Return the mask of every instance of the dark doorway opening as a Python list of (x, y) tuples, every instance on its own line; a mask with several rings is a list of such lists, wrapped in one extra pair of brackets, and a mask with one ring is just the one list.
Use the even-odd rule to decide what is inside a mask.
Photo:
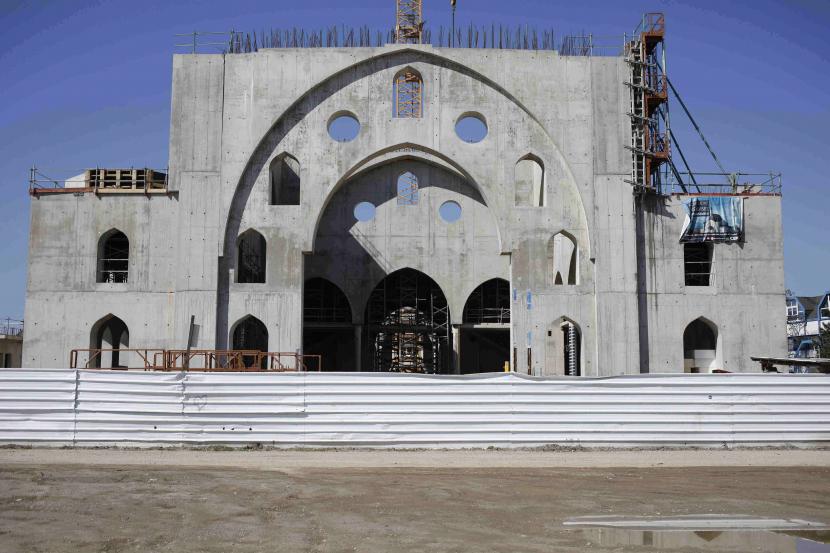
[(102, 351), (89, 363), (96, 368), (128, 368), (129, 359), (125, 358), (128, 354), (119, 350), (129, 348), (129, 331), (127, 326), (119, 317), (109, 315), (96, 322), (93, 326), (91, 334), (91, 348), (98, 350), (113, 350), (111, 351)]
[(510, 360), (510, 286), (507, 280), (496, 278), (483, 283), (472, 292), (465, 305), (463, 315), (463, 325), (460, 329), (459, 360), (459, 371), (463, 374), (503, 371)]
[(319, 355), (320, 359), (310, 358), (306, 361), (308, 370), (314, 371), (318, 370), (343, 372), (359, 370), (356, 358), (356, 340), (350, 304), (341, 289), (331, 282), (322, 278), (312, 278), (305, 282), (304, 299), (303, 355)]
[[(252, 316), (248, 316), (236, 325), (234, 330), (232, 340), (233, 350), (264, 352), (268, 352), (268, 331), (264, 324), (259, 320)], [(252, 367), (256, 362), (256, 357), (247, 355), (242, 357), (245, 367)], [(259, 368), (263, 369), (267, 369), (267, 359), (262, 357)]]
[(408, 268), (391, 273), (379, 283), (371, 294), (366, 307), (366, 352), (375, 371), (439, 374), (451, 371), (449, 308), (445, 297), (438, 284), (421, 272)]

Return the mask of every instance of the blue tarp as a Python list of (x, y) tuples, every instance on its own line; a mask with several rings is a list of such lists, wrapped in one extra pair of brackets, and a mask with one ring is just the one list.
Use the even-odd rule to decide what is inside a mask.
[(743, 240), (743, 198), (731, 196), (702, 196), (685, 199), (683, 203), (686, 209), (686, 217), (680, 239), (681, 243), (698, 242), (731, 242)]

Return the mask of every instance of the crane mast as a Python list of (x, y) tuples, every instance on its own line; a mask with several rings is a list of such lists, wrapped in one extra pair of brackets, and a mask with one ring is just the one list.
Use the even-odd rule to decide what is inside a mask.
[(423, 26), (422, 0), (396, 0), (397, 4), (396, 11), (396, 43), (401, 44), (416, 44), (421, 43)]

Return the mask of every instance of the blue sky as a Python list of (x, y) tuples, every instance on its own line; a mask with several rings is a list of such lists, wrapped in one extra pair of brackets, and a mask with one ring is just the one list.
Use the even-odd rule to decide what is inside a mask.
[[(212, 1), (103, 1), (93, 2), (0, 0), (0, 26), (5, 30), (0, 53), (0, 185), (3, 200), (0, 204), (0, 317), (22, 317), (25, 292), (29, 199), (27, 188), (28, 169), (33, 163), (65, 178), (93, 166), (167, 166), (172, 56), (177, 33), (295, 27), (318, 28), (339, 24), (385, 29), (394, 23), (394, 0)], [(786, 282), (799, 295), (818, 294), (830, 288), (830, 241), (827, 221), (826, 168), (830, 150), (830, 3), (825, 0), (768, 1), (584, 0), (575, 3), (546, 0), (458, 0), (457, 23), (526, 25), (555, 29), (558, 34), (587, 32), (618, 36), (631, 31), (644, 11), (666, 12), (669, 74), (728, 170), (783, 171)], [(714, 169), (689, 127), (674, 108), (674, 130), (697, 171)], [(425, 19), (431, 27), (450, 24), (449, 0), (425, 0)]]

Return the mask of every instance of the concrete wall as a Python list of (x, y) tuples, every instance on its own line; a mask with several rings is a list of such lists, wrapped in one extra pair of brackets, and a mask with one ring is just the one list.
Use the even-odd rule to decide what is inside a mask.
[[(637, 373), (644, 367), (640, 348), (645, 344), (652, 370), (678, 371), (676, 329), (697, 311), (706, 311), (723, 327), (725, 362), (730, 370), (749, 370), (741, 359), (752, 353), (784, 353), (784, 331), (778, 328), (784, 282), (763, 274), (781, 265), (779, 198), (748, 208), (748, 244), (730, 248), (726, 259), (740, 273), (741, 285), (712, 287), (736, 305), (754, 304), (749, 324), (758, 325), (757, 333), (744, 339), (735, 331), (744, 324), (736, 312), (687, 299), (675, 282), (682, 265), (672, 209), (648, 217), (651, 248), (648, 310), (638, 303), (637, 239), (634, 198), (626, 181), (630, 171), (627, 66), (621, 58), (561, 57), (554, 52), (433, 48), (407, 45), (378, 48), (277, 49), (237, 55), (178, 55), (174, 57), (169, 197), (44, 197), (33, 201), (25, 365), (62, 366), (70, 348), (89, 345), (91, 325), (109, 312), (121, 318), (130, 329), (131, 347), (184, 347), (192, 315), (201, 329), (196, 347), (226, 348), (235, 322), (250, 314), (266, 323), (271, 351), (301, 351), (303, 281), (324, 275), (346, 291), (358, 322), (368, 294), (381, 276), (404, 266), (419, 269), (438, 282), (448, 299), (455, 324), (471, 290), (494, 275), (511, 280), (512, 334), (519, 372), (551, 375), (548, 333), (565, 319), (577, 324), (582, 336), (582, 373), (588, 376)], [(99, 235), (112, 227), (121, 228), (131, 239), (131, 279), (127, 285), (94, 284), (94, 249)], [(265, 284), (236, 284), (237, 236), (252, 228), (267, 238), (267, 275)], [(269, 164), (286, 152), (300, 162), (301, 204), (269, 206)], [(421, 119), (393, 119), (392, 80), (406, 66), (420, 72), (424, 82), (424, 111)], [(530, 154), (543, 165), (545, 201), (541, 207), (516, 206), (516, 163)], [(579, 278), (575, 285), (556, 285), (552, 278), (551, 239), (560, 231), (576, 242)], [(422, 202), (411, 209), (397, 206), (392, 195), (396, 175), (410, 168), (423, 180)], [(455, 121), (473, 111), (486, 120), (489, 133), (481, 143), (469, 144), (455, 135)], [(358, 137), (350, 142), (335, 142), (326, 130), (333, 115), (350, 112), (362, 123)], [(437, 206), (449, 198), (463, 205), (462, 221), (448, 226), (437, 217)], [(375, 222), (356, 223), (351, 210), (360, 199), (374, 199), (379, 207)], [(755, 227), (775, 230), (776, 238), (757, 243)]]

